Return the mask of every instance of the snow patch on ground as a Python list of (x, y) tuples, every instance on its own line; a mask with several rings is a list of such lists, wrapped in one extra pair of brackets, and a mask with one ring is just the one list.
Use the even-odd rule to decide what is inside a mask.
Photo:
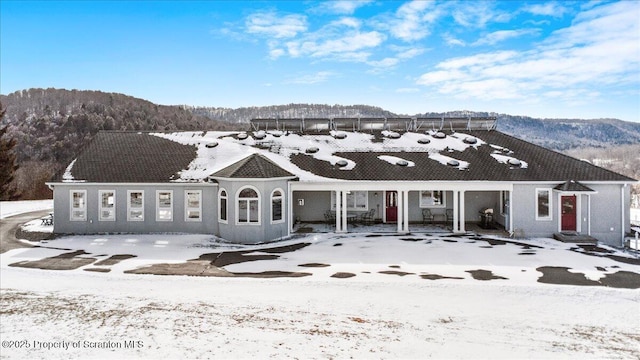
[[(271, 244), (241, 246), (222, 243), (208, 235), (150, 235), (67, 236), (41, 245), (56, 247), (12, 250), (0, 256), (2, 274), (1, 335), (3, 340), (27, 340), (32, 348), (4, 348), (2, 354), (5, 359), (36, 358), (219, 358), (476, 358), (480, 355), (489, 358), (635, 358), (639, 336), (637, 310), (640, 294), (637, 290), (542, 284), (535, 282), (541, 274), (534, 269), (541, 265), (570, 267), (593, 279), (620, 270), (639, 272), (639, 267), (569, 251), (570, 246), (548, 239), (529, 239), (516, 244), (493, 245), (466, 237), (441, 237), (416, 234), (400, 237), (391, 235), (370, 237), (365, 234), (313, 234), (304, 238)], [(155, 263), (177, 263), (206, 253), (234, 250), (252, 251), (242, 256), (278, 255), (279, 259), (251, 261), (225, 266), (228, 271), (255, 272), (272, 270), (309, 272), (313, 275), (304, 278), (264, 279), (139, 275), (125, 274), (123, 270)], [(78, 270), (52, 271), (11, 267), (7, 264), (64, 253), (77, 249), (86, 249), (88, 256), (103, 259), (115, 254), (137, 255), (112, 266), (109, 274)], [(297, 251), (273, 254), (263, 250), (302, 241), (312, 244)], [(485, 269), (505, 279), (482, 281), (471, 278), (469, 270)], [(34, 347), (34, 342), (79, 343), (66, 349)], [(447, 276), (452, 279), (426, 280), (417, 275)], [(331, 278), (337, 272), (356, 274), (347, 279)], [(312, 263), (329, 265), (325, 267), (300, 267)], [(97, 348), (90, 345), (101, 344), (111, 348)], [(137, 346), (125, 348), (133, 340)], [(536, 253), (522, 257), (524, 251)]]
[(4, 218), (30, 212), (44, 210), (53, 209), (53, 199), (47, 200), (37, 200), (15, 201), (0, 201), (0, 219), (4, 219)]

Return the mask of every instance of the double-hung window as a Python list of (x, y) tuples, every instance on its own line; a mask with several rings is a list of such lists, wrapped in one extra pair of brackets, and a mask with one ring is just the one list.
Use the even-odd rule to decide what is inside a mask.
[(169, 190), (159, 190), (155, 193), (157, 194), (156, 209), (156, 221), (173, 221), (173, 191)]
[(552, 195), (551, 197), (552, 190), (548, 188), (546, 189), (536, 189), (536, 220), (552, 220), (551, 210), (552, 208)]
[(200, 190), (185, 190), (185, 221), (201, 221), (201, 215), (202, 209), (201, 205), (202, 191)]
[(279, 223), (284, 221), (283, 212), (284, 214), (283, 208), (284, 204), (283, 199), (283, 192), (281, 189), (277, 189), (272, 192), (271, 199), (271, 223)]
[(249, 224), (260, 225), (260, 200), (258, 191), (252, 187), (245, 187), (240, 190), (237, 195), (237, 204), (236, 209), (237, 213), (236, 220), (237, 224)]
[(99, 190), (99, 221), (115, 221), (115, 190)]
[(70, 193), (70, 201), (71, 205), (70, 212), (70, 221), (87, 221), (87, 204), (86, 202), (87, 194), (86, 190), (72, 190)]
[(132, 191), (130, 189), (127, 193), (127, 221), (144, 221), (144, 191)]
[(420, 201), (419, 205), (421, 208), (442, 207), (446, 207), (445, 199), (445, 195), (444, 191), (420, 191)]

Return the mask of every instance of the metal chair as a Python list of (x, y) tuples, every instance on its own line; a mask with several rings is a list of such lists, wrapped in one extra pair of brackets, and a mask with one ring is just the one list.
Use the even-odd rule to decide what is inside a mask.
[(375, 209), (370, 209), (370, 210), (362, 214), (360, 218), (360, 222), (365, 225), (369, 225), (373, 223), (374, 221)]
[(434, 215), (432, 214), (430, 209), (422, 209), (423, 224), (432, 223), (433, 223), (434, 219)]
[(446, 209), (445, 213), (446, 217), (446, 221), (449, 222), (453, 222), (453, 209)]
[(335, 212), (334, 214), (331, 210), (327, 210), (324, 214), (325, 222), (326, 220), (327, 224), (331, 225), (336, 223), (336, 219)]

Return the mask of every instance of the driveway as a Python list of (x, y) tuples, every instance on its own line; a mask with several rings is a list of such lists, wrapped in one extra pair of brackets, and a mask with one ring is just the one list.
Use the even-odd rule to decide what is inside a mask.
[(0, 254), (13, 249), (31, 247), (31, 246), (17, 240), (15, 236), (18, 227), (29, 221), (43, 217), (51, 213), (51, 209), (47, 210), (43, 210), (20, 214), (0, 220)]

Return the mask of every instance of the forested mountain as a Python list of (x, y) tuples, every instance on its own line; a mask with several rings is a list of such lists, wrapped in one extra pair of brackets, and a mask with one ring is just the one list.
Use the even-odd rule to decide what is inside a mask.
[(156, 105), (148, 101), (116, 93), (55, 89), (28, 89), (0, 96), (0, 101), (7, 112), (0, 126), (8, 125), (7, 137), (17, 140), (15, 150), (20, 168), (15, 177), (24, 198), (39, 198), (49, 196), (49, 190), (43, 185), (55, 172), (60, 171), (71, 161), (99, 130), (218, 130), (247, 129), (249, 120), (253, 118), (298, 118), (431, 116), (457, 117), (462, 116), (494, 116), (498, 118), (498, 129), (502, 131), (552, 149), (563, 150), (587, 147), (600, 148), (631, 144), (640, 144), (640, 124), (612, 119), (580, 120), (556, 119), (537, 119), (524, 116), (514, 116), (505, 114), (455, 111), (445, 113), (395, 114), (378, 107), (363, 105), (349, 105), (292, 104), (257, 107), (230, 108)]
[(257, 118), (320, 118), (349, 117), (396, 117), (397, 115), (378, 107), (363, 105), (334, 105), (312, 104), (290, 104), (286, 105), (277, 105), (258, 107), (243, 107), (235, 109), (228, 108), (202, 107), (184, 107), (193, 113), (199, 115), (205, 116), (211, 119), (234, 123), (247, 123), (250, 119)]
[(53, 89), (29, 89), (6, 95), (0, 95), (0, 104), (7, 110), (0, 126), (8, 125), (7, 136), (16, 140), (15, 150), (19, 167), (16, 176), (18, 187), (25, 198), (40, 198), (49, 196), (50, 192), (44, 184), (51, 176), (65, 167), (93, 137), (100, 130), (200, 130), (223, 129), (231, 128), (232, 124), (217, 122), (194, 114), (182, 107), (157, 105), (147, 101), (120, 94), (95, 91), (85, 91)]

